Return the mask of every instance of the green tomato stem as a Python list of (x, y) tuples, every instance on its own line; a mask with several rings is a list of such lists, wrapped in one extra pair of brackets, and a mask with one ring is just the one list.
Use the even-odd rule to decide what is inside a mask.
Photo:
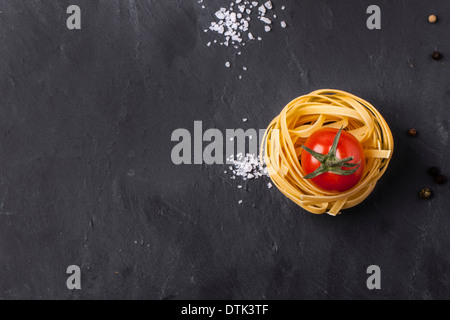
[[(354, 156), (344, 159), (340, 159), (336, 157), (337, 148), (343, 128), (341, 127), (334, 140), (331, 148), (328, 154), (326, 155), (316, 152), (306, 146), (302, 146), (302, 148), (321, 163), (320, 167), (312, 173), (305, 176), (304, 179), (308, 179), (307, 180), (315, 178), (327, 172), (329, 172), (340, 175), (344, 176), (348, 176), (354, 174), (359, 168), (361, 164), (361, 161), (356, 164), (350, 163), (348, 162), (354, 160)], [(350, 170), (345, 170), (341, 168), (354, 168)]]

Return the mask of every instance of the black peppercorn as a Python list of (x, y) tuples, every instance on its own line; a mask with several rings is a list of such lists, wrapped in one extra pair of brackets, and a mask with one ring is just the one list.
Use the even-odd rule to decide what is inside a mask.
[(441, 53), (440, 53), (436, 51), (432, 53), (432, 58), (435, 60), (440, 60), (442, 57)]
[(440, 173), (438, 168), (436, 167), (433, 167), (429, 168), (428, 172), (431, 176), (435, 177), (439, 175), (439, 173)]
[(435, 176), (435, 182), (438, 184), (445, 184), (447, 181), (448, 180), (446, 176), (442, 175), (438, 174), (440, 175)]
[(420, 198), (425, 200), (429, 200), (431, 198), (432, 194), (431, 188), (430, 190), (429, 188), (425, 188), (421, 190), (419, 194)]
[(418, 131), (415, 129), (411, 129), (408, 131), (408, 135), (412, 137), (416, 137), (418, 135)]

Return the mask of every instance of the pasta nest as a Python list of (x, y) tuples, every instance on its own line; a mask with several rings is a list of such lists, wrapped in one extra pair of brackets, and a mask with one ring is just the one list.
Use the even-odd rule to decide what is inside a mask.
[[(290, 102), (270, 124), (265, 133), (261, 148), (261, 158), (265, 161), (271, 180), (283, 194), (305, 210), (315, 214), (327, 213), (334, 216), (340, 214), (342, 209), (347, 209), (358, 205), (368, 197), (375, 187), (378, 181), (384, 174), (392, 157), (394, 148), (394, 140), (388, 124), (372, 104), (354, 95), (343, 91), (324, 89), (300, 97)], [(328, 192), (318, 188), (308, 180), (303, 178), (306, 174), (303, 170), (299, 159), (303, 151), (301, 147), (312, 133), (324, 127), (340, 129), (342, 127), (357, 138), (363, 146), (366, 159), (366, 166), (362, 177), (358, 184), (348, 191), (337, 193)]]

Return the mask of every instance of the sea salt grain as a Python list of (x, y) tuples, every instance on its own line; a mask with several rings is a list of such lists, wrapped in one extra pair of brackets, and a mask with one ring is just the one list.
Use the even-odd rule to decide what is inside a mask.
[(271, 24), (273, 22), (271, 20), (265, 17), (261, 17), (260, 20), (267, 24)]
[(218, 19), (223, 20), (225, 17), (225, 15), (223, 11), (221, 10), (220, 10), (216, 12), (215, 15)]

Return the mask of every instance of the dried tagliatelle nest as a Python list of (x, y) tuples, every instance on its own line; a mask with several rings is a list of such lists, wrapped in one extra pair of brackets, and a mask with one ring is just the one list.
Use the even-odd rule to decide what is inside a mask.
[[(394, 148), (394, 140), (388, 124), (372, 104), (352, 94), (343, 91), (326, 89), (316, 91), (296, 99), (289, 103), (275, 119), (271, 122), (266, 131), (261, 148), (261, 159), (265, 160), (270, 177), (279, 190), (290, 199), (309, 212), (316, 214), (328, 213), (335, 216), (343, 210), (356, 206), (367, 198), (385, 172), (392, 157)], [(301, 147), (312, 133), (324, 127), (340, 129), (342, 127), (357, 138), (362, 145), (365, 153), (366, 161), (365, 169), (362, 178), (356, 186), (349, 190), (341, 193), (331, 193), (318, 188), (309, 180), (304, 179), (305, 174), (299, 160), (303, 151)]]

